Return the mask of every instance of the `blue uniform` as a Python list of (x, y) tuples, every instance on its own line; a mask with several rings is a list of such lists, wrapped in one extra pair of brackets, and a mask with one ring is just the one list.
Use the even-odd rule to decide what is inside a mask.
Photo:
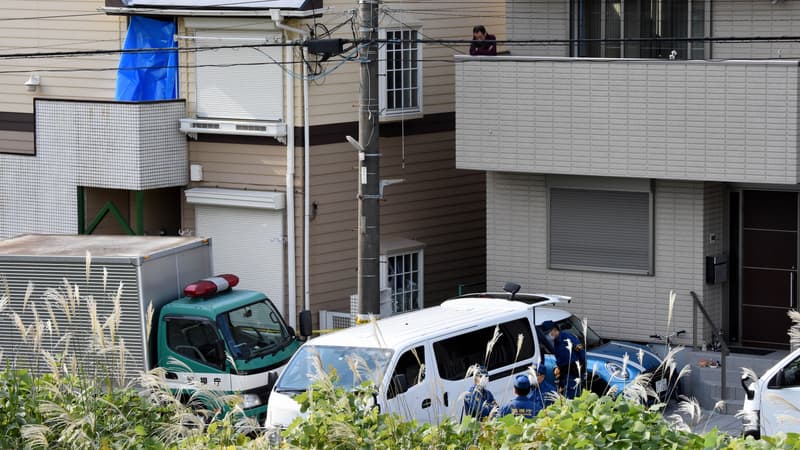
[(487, 417), (490, 413), (495, 403), (494, 395), (487, 388), (480, 388), (476, 385), (472, 385), (464, 397), (464, 413), (471, 416), (481, 419)]
[(553, 393), (557, 393), (557, 388), (551, 383), (545, 379), (538, 385), (533, 385), (528, 395), (533, 401), (540, 405), (539, 409), (545, 408), (553, 403)]
[[(576, 382), (576, 378), (580, 378), (582, 373), (585, 373), (585, 369), (586, 354), (582, 344), (575, 336), (570, 333), (562, 330), (554, 342), (556, 361), (560, 374), (559, 385), (564, 391), (565, 398), (573, 398), (580, 394), (581, 382)], [(581, 367), (579, 372), (577, 363), (580, 363)]]
[(518, 395), (507, 404), (500, 409), (498, 413), (500, 417), (510, 414), (517, 416), (522, 416), (526, 418), (534, 418), (542, 408), (540, 404), (526, 395), (522, 397)]

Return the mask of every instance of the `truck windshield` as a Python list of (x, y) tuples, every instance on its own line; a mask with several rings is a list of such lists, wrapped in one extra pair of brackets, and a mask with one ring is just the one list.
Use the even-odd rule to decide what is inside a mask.
[(335, 373), (337, 377), (335, 385), (350, 389), (368, 380), (380, 384), (393, 354), (392, 350), (376, 348), (325, 346), (303, 345), (281, 375), (276, 386), (276, 392), (301, 392), (306, 390), (317, 373), (315, 360), (319, 362), (319, 367), (328, 374)]
[(228, 341), (234, 357), (248, 359), (280, 351), (292, 340), (293, 336), (289, 333), (275, 308), (268, 301), (262, 300), (222, 314), (220, 322), (227, 326), (228, 330), (223, 325), (223, 333)]

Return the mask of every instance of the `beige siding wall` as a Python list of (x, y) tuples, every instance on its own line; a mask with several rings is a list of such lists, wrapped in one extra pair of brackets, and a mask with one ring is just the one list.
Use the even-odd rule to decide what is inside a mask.
[[(507, 26), (508, 30), (508, 39), (519, 40), (564, 40), (569, 39), (569, 1), (561, 0), (543, 0), (529, 1), (507, 0), (506, 5), (508, 16)], [(551, 45), (542, 45), (530, 44), (511, 47), (511, 54), (516, 55), (539, 56), (569, 56), (569, 48), (567, 44)]]
[[(800, 2), (793, 1), (725, 0), (714, 0), (712, 6), (712, 24), (711, 35), (715, 37), (727, 37), (731, 36), (742, 37), (792, 36), (800, 35)], [(712, 57), (716, 59), (743, 58), (800, 58), (800, 48), (795, 41), (761, 42), (714, 42), (712, 48)]]
[(692, 304), (689, 291), (703, 292), (704, 183), (700, 182), (657, 181), (654, 188), (655, 276), (648, 276), (547, 269), (547, 216), (545, 175), (489, 172), (487, 181), (487, 285), (490, 289), (502, 286), (504, 282), (513, 281), (522, 285), (525, 291), (554, 293), (572, 296), (574, 300), (567, 308), (581, 317), (587, 317), (591, 326), (604, 336), (647, 341), (651, 333), (665, 334), (669, 291), (674, 290), (677, 294), (673, 317), (674, 326), (688, 331), (684, 342), (691, 342)]
[(8, 131), (0, 129), (0, 153), (11, 153), (27, 155), (34, 155), (34, 135), (32, 132), (14, 131)]
[[(454, 163), (453, 132), (408, 136), (404, 142), (399, 138), (385, 138), (381, 140), (382, 165), (381, 178), (403, 178), (406, 182), (386, 188), (385, 201), (381, 203), (381, 233), (383, 239), (403, 238), (416, 240), (425, 244), (425, 305), (433, 305), (456, 293), (458, 284), (482, 281), (485, 264), (484, 175), (478, 172), (455, 170)], [(311, 297), (314, 310), (322, 309), (349, 312), (349, 297), (356, 292), (357, 269), (357, 188), (356, 153), (348, 143), (313, 147), (311, 197), (319, 206), (317, 217), (311, 222)]]
[[(505, 5), (501, 2), (472, 2), (463, 5), (455, 2), (412, 2), (393, 2), (382, 6), (385, 13), (381, 15), (381, 27), (397, 27), (405, 24), (422, 27), (423, 39), (471, 39), (473, 25), (483, 24), (489, 33), (496, 35), (497, 39), (505, 39)], [(319, 82), (311, 84), (310, 93), (311, 125), (325, 124), (357, 121), (359, 98), (359, 63), (348, 62)], [(449, 112), (454, 110), (453, 54), (468, 54), (469, 44), (423, 44), (423, 89), (424, 93), (423, 108), (425, 114)], [(341, 12), (353, 9), (355, 5), (351, 0), (325, 0), (325, 6), (334, 8), (337, 13), (326, 14), (322, 21), (330, 28), (348, 19), (348, 15)], [(352, 33), (348, 26), (343, 26), (334, 36), (352, 40)], [(330, 69), (336, 62), (332, 60), (323, 66)]]
[[(2, 5), (2, 19), (18, 18), (27, 20), (0, 20), (0, 54), (21, 53), (62, 52), (82, 50), (108, 50), (121, 48), (126, 30), (126, 18), (96, 12), (105, 4), (104, 0), (65, 0), (55, 1), (3, 0)], [(50, 58), (3, 59), (3, 71), (16, 73), (0, 73), (0, 111), (33, 112), (32, 97), (87, 98), (113, 99), (115, 90), (116, 70), (98, 71), (85, 71), (80, 69), (116, 68), (119, 60), (119, 54), (108, 55)], [(23, 84), (32, 72), (39, 72), (42, 84), (36, 93), (27, 92)], [(64, 72), (44, 72), (44, 69), (71, 69)], [(67, 16), (82, 15), (73, 17), (26, 19), (47, 16)]]

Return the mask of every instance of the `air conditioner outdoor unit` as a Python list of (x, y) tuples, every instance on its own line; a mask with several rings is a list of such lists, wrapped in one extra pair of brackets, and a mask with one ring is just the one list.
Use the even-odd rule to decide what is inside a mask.
[(241, 135), (274, 137), (278, 138), (285, 137), (287, 133), (285, 122), (242, 121), (230, 120), (204, 119), (185, 118), (180, 120), (180, 131), (189, 134), (198, 134), (202, 133), (211, 134)]

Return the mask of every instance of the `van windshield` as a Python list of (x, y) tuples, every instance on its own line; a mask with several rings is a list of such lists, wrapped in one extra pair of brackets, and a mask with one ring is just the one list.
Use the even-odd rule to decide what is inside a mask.
[(319, 366), (329, 375), (335, 373), (337, 377), (335, 386), (351, 389), (365, 381), (370, 380), (380, 385), (394, 351), (388, 349), (357, 347), (327, 346), (303, 345), (281, 375), (275, 388), (276, 392), (304, 392), (312, 382), (312, 378), (316, 376), (315, 359), (318, 360)]

